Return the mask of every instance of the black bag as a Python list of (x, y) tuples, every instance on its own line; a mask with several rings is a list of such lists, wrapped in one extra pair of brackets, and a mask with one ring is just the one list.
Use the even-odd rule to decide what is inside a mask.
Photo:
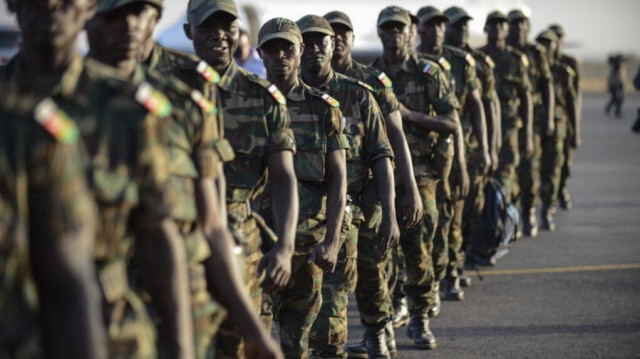
[(478, 227), (471, 237), (467, 258), (467, 262), (471, 264), (486, 265), (495, 265), (496, 261), (508, 253), (508, 246), (510, 242), (515, 241), (517, 230), (520, 225), (520, 216), (518, 211), (514, 205), (508, 202), (503, 189), (498, 181), (492, 178), (489, 182), (485, 190), (485, 204), (479, 222)]

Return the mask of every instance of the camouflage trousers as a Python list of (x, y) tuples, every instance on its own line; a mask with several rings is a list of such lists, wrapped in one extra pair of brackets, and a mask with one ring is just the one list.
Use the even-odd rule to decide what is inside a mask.
[[(262, 257), (262, 253), (260, 249), (260, 231), (254, 218), (250, 217), (241, 222), (232, 221), (228, 222), (235, 237), (240, 233), (243, 235), (246, 242), (242, 246), (242, 251), (239, 257), (240, 267), (242, 271), (243, 280), (255, 309), (256, 313), (260, 313), (262, 302), (262, 293), (261, 282), (262, 278), (256, 276), (258, 265)], [(216, 336), (215, 351), (215, 358), (218, 359), (244, 358), (244, 342), (238, 326), (228, 317), (222, 323)]]
[(322, 282), (322, 304), (317, 317), (312, 326), (309, 338), (310, 358), (332, 358), (347, 359), (347, 353), (343, 352), (347, 342), (347, 310), (349, 294), (354, 292), (357, 281), (357, 265), (358, 225), (351, 223), (351, 212), (345, 214), (341, 234), (341, 243), (336, 267), (333, 273), (324, 274)]
[(398, 246), (391, 251), (387, 264), (388, 290), (392, 301), (398, 299), (403, 298), (407, 295), (404, 290), (404, 286), (407, 280), (406, 265), (406, 261), (401, 246)]
[(454, 213), (456, 209), (456, 201), (452, 199), (450, 191), (446, 180), (439, 181), (436, 191), (436, 198), (438, 213), (438, 222), (436, 232), (433, 241), (432, 257), (435, 279), (437, 281), (441, 281), (445, 276), (449, 258), (448, 241)]
[(518, 167), (520, 160), (519, 150), (518, 131), (516, 127), (505, 126), (505, 121), (503, 121), (503, 137), (502, 146), (499, 153), (499, 164), (496, 172), (494, 176), (500, 183), (509, 199), (511, 199), (515, 188), (517, 185), (517, 177), (516, 168)]
[(485, 199), (484, 190), (488, 181), (488, 176), (481, 173), (472, 162), (468, 168), (470, 183), (470, 187), (469, 194), (462, 203), (456, 203), (449, 239), (449, 268), (462, 268), (464, 261), (464, 256), (470, 240), (478, 225), (484, 205)]
[(542, 135), (541, 180), (541, 199), (543, 204), (552, 207), (557, 201), (563, 163), (564, 163), (564, 150), (565, 140), (567, 136), (567, 129), (566, 120), (558, 120), (556, 117), (556, 130), (552, 136)]
[(574, 153), (574, 148), (571, 147), (571, 138), (573, 135), (573, 127), (568, 123), (567, 130), (568, 128), (567, 134), (564, 145), (564, 159), (561, 172), (561, 177), (559, 185), (559, 192), (567, 188), (569, 179), (571, 175)]
[(526, 158), (526, 149), (525, 145), (526, 135), (524, 128), (520, 129), (519, 134), (519, 141), (521, 161), (517, 168), (517, 175), (518, 181), (514, 193), (513, 199), (516, 207), (521, 208), (526, 213), (535, 206), (540, 195), (540, 186), (539, 182), (540, 176), (540, 163), (542, 155), (541, 134), (540, 136), (541, 124), (534, 124), (534, 133), (533, 137), (534, 143), (534, 151), (531, 158)]

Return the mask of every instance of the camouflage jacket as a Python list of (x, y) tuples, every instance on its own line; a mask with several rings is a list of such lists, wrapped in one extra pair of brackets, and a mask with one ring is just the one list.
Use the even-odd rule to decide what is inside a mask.
[(581, 88), (580, 87), (580, 71), (579, 64), (578, 60), (574, 57), (563, 53), (557, 55), (559, 61), (571, 67), (574, 71), (575, 75), (573, 79), (574, 85), (575, 90), (579, 93)]
[(393, 86), (391, 81), (385, 73), (377, 70), (377, 69), (364, 65), (352, 60), (348, 65), (346, 69), (342, 74), (362, 82), (370, 87), (370, 91), (373, 95), (379, 106), (384, 117), (399, 109), (399, 103), (393, 91)]
[(532, 100), (534, 108), (541, 108), (543, 104), (543, 90), (545, 86), (548, 86), (549, 82), (553, 81), (549, 63), (547, 56), (547, 51), (545, 47), (538, 44), (527, 44), (522, 48), (515, 46), (513, 47), (522, 52), (527, 56), (529, 63), (528, 70), (529, 78), (532, 88)]
[(319, 89), (330, 95), (338, 101), (343, 117), (344, 134), (350, 143), (346, 153), (347, 165), (347, 190), (359, 205), (358, 199), (369, 176), (369, 169), (376, 160), (386, 157), (392, 158), (393, 156), (390, 144), (385, 129), (383, 116), (373, 96), (366, 85), (359, 81), (332, 71), (327, 80)]
[(520, 95), (524, 92), (531, 92), (531, 85), (528, 74), (529, 61), (526, 55), (519, 51), (507, 45), (505, 51), (491, 51), (487, 45), (479, 50), (486, 53), (492, 58), (496, 65), (494, 69), (494, 75), (496, 82), (496, 87), (501, 106), (501, 113), (503, 130), (511, 128), (521, 128), (523, 124), (520, 113)]
[[(449, 113), (458, 109), (459, 103), (438, 64), (425, 58), (421, 58), (414, 54), (407, 54), (403, 62), (397, 65), (387, 65), (382, 57), (375, 59), (371, 66), (389, 75), (393, 85), (394, 92), (400, 102), (410, 110), (432, 115)], [(440, 137), (436, 132), (428, 131), (421, 127), (409, 122), (404, 122), (403, 128), (411, 154), (415, 175), (419, 185), (442, 177), (441, 170), (434, 153)]]
[(572, 67), (560, 61), (556, 61), (551, 65), (551, 69), (554, 79), (555, 105), (554, 114), (556, 122), (566, 122), (568, 119), (567, 107), (569, 103), (575, 103), (577, 96), (577, 92), (575, 88), (575, 80), (576, 74)]
[(493, 72), (495, 67), (495, 64), (490, 56), (479, 50), (471, 48), (468, 44), (461, 48), (471, 54), (476, 61), (476, 75), (478, 82), (478, 90), (479, 88), (483, 100), (492, 100), (497, 96), (495, 80)]

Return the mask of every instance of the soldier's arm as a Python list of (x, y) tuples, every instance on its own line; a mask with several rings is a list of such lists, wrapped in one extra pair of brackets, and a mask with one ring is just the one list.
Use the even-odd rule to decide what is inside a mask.
[(520, 113), (524, 123), (526, 136), (525, 149), (526, 147), (526, 155), (529, 159), (533, 153), (533, 120), (532, 111), (533, 113), (532, 104), (531, 91), (528, 89), (520, 91), (520, 101), (521, 99)]
[(420, 112), (410, 110), (400, 103), (400, 110), (403, 120), (409, 121), (423, 128), (427, 131), (432, 131), (444, 134), (455, 134), (459, 129), (459, 123), (453, 115), (457, 116), (453, 111), (450, 113), (442, 115), (431, 116)]
[(491, 160), (489, 154), (489, 149), (485, 114), (479, 90), (475, 88), (467, 97), (467, 107), (470, 111), (474, 133), (479, 144), (479, 150), (478, 159), (481, 169), (485, 174), (489, 169)]
[(422, 203), (418, 191), (408, 146), (402, 127), (402, 117), (400, 111), (398, 110), (392, 112), (385, 117), (386, 124), (389, 140), (395, 156), (396, 163), (405, 192), (402, 202), (402, 217), (407, 229), (416, 225), (422, 217)]
[(546, 132), (548, 136), (552, 136), (555, 130), (554, 112), (555, 104), (555, 99), (553, 87), (553, 81), (550, 79), (545, 79), (543, 85), (543, 93), (542, 91), (543, 99), (543, 103), (545, 108), (546, 114), (545, 118), (546, 122)]
[(568, 85), (567, 102), (567, 111), (570, 123), (573, 125), (574, 130), (572, 134), (571, 143), (571, 147), (576, 148), (580, 147), (581, 143), (581, 123), (577, 108), (578, 100), (579, 95), (572, 82), (570, 82), (574, 79), (570, 76)]
[(378, 233), (379, 239), (377, 246), (378, 253), (382, 259), (388, 250), (396, 246), (399, 239), (400, 234), (397, 222), (394, 200), (395, 200), (395, 186), (393, 172), (389, 157), (383, 157), (376, 160), (371, 167), (373, 173), (373, 177), (381, 204), (383, 216)]
[[(248, 358), (278, 358), (282, 357), (280, 350), (263, 329), (260, 319), (257, 315), (242, 281), (236, 255), (233, 254), (234, 241), (227, 228), (227, 221), (226, 204), (221, 204), (220, 198), (225, 198), (224, 175), (217, 177), (215, 182), (212, 178), (197, 181), (196, 186), (196, 197), (199, 215), (203, 224), (203, 230), (208, 243), (211, 249), (211, 254), (204, 263), (208, 285), (214, 295), (224, 306), (232, 319), (238, 326), (245, 340), (245, 353)], [(218, 173), (223, 173), (222, 164), (218, 163)], [(218, 189), (217, 184), (222, 184), (222, 190)]]
[(463, 133), (457, 112), (454, 112), (453, 115), (456, 120), (458, 129), (455, 134), (454, 141), (455, 145), (454, 160), (457, 165), (452, 167), (454, 189), (455, 193), (459, 195), (457, 199), (463, 199), (468, 195), (469, 189), (469, 180), (466, 162), (466, 154), (464, 148), (464, 140)]

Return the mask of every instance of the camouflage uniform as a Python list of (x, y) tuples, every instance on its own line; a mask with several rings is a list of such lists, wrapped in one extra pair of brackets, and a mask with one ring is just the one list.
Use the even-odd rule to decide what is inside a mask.
[(576, 102), (577, 94), (575, 87), (575, 73), (570, 66), (557, 60), (551, 64), (551, 69), (554, 80), (555, 102), (554, 115), (555, 127), (555, 131), (552, 136), (542, 135), (541, 183), (541, 198), (543, 205), (550, 209), (555, 203), (558, 197), (558, 193), (560, 186), (561, 173), (564, 161), (564, 150), (566, 138), (568, 137), (568, 118), (567, 105), (572, 102)]
[[(433, 289), (435, 281), (432, 259), (433, 240), (438, 219), (438, 212), (436, 204), (436, 184), (447, 175), (447, 163), (451, 163), (452, 156), (450, 136), (440, 136), (434, 132), (428, 132), (413, 123), (404, 122), (404, 130), (411, 153), (413, 166), (420, 195), (423, 202), (424, 214), (421, 223), (410, 229), (402, 229), (400, 243), (406, 259), (408, 279), (404, 287), (408, 297), (412, 315), (425, 317), (433, 302)], [(426, 59), (420, 58), (413, 54), (408, 54), (402, 63), (396, 66), (388, 66), (381, 57), (373, 62), (372, 67), (385, 72), (393, 82), (393, 88), (398, 100), (411, 110), (431, 114), (444, 114), (458, 109), (459, 104), (437, 64)], [(400, 185), (396, 192), (396, 207), (403, 196), (403, 189)]]
[(219, 303), (212, 299), (207, 287), (203, 261), (210, 256), (210, 249), (198, 220), (194, 185), (195, 181), (202, 179), (214, 179), (223, 175), (215, 170), (219, 159), (230, 161), (233, 157), (233, 151), (228, 142), (221, 137), (223, 132), (221, 113), (217, 106), (218, 99), (216, 86), (209, 87), (212, 94), (208, 99), (198, 90), (192, 89), (184, 83), (171, 75), (183, 76), (187, 79), (192, 80), (188, 75), (196, 72), (178, 71), (178, 64), (200, 63), (197, 57), (168, 50), (156, 44), (147, 62), (147, 70), (159, 81), (163, 81), (155, 73), (169, 77), (165, 85), (173, 89), (171, 101), (180, 105), (179, 118), (169, 126), (167, 130), (170, 167), (170, 185), (176, 191), (175, 195), (178, 200), (172, 211), (172, 215), (185, 241), (189, 270), (196, 354), (198, 358), (205, 358), (220, 324), (226, 312)]
[(528, 58), (522, 53), (507, 45), (505, 51), (491, 51), (488, 46), (479, 49), (489, 55), (495, 63), (494, 74), (496, 87), (501, 107), (502, 146), (499, 153), (499, 166), (494, 176), (499, 180), (504, 189), (507, 196), (511, 196), (517, 184), (516, 169), (520, 162), (518, 134), (518, 130), (523, 127), (520, 109), (520, 93), (532, 91), (527, 71), (529, 64)]
[(30, 248), (55, 240), (64, 242), (66, 234), (76, 232), (82, 228), (95, 229), (95, 207), (86, 183), (86, 160), (84, 148), (78, 140), (77, 127), (71, 122), (67, 132), (49, 132), (38, 122), (43, 119), (39, 110), (45, 107), (46, 103), (55, 103), (50, 98), (40, 101), (40, 97), (32, 97), (4, 88), (0, 83), (0, 173), (0, 273), (0, 358), (35, 358), (43, 356), (40, 337), (38, 298), (30, 263)]
[[(561, 176), (559, 184), (558, 195), (565, 203), (569, 203), (568, 182), (571, 175), (574, 153), (574, 149), (571, 145), (571, 139), (575, 130), (572, 123), (568, 123), (567, 131), (567, 135), (564, 146), (564, 159), (561, 172)], [(576, 101), (579, 101), (580, 93), (580, 77), (579, 64), (577, 59), (571, 56), (564, 54), (559, 54), (556, 61), (558, 61), (570, 67), (573, 71), (573, 87), (576, 92), (577, 97)], [(577, 112), (581, 111), (580, 107), (575, 109)]]

